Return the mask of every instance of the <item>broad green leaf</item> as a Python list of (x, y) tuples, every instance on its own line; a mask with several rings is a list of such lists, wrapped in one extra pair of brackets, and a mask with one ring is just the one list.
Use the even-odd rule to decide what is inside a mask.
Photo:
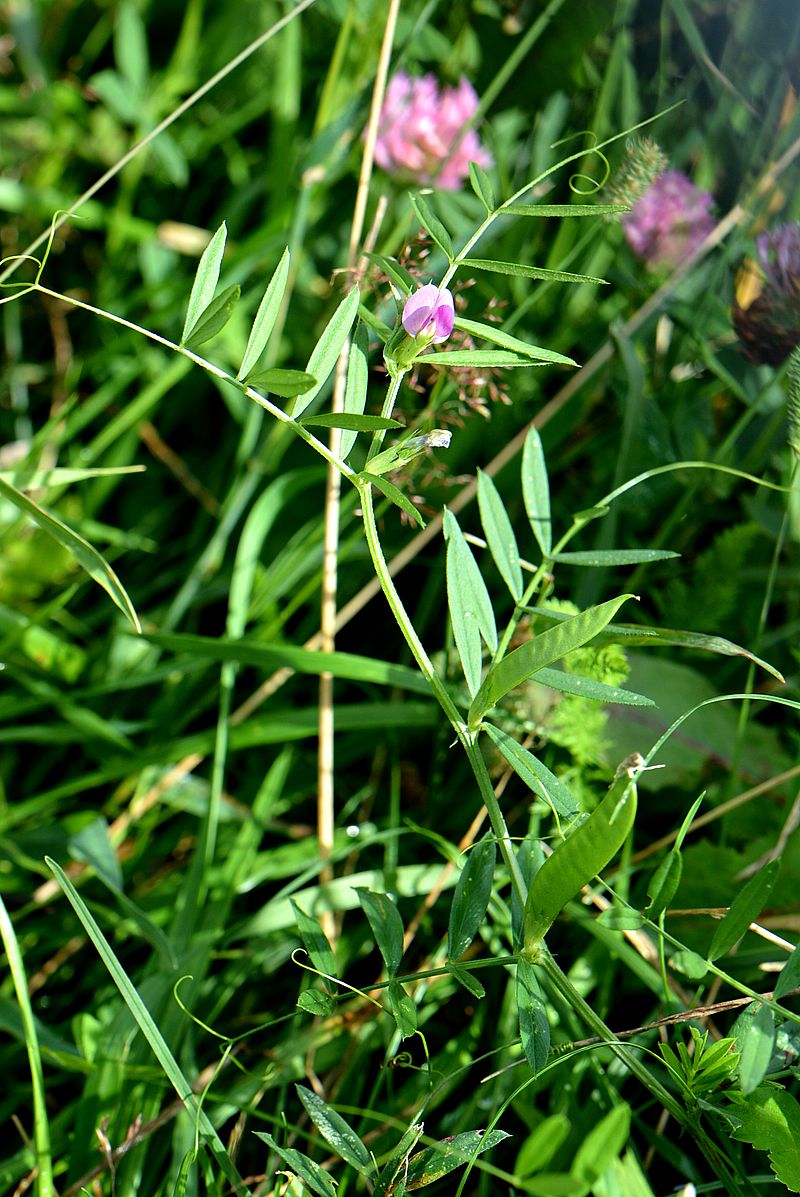
[(504, 731), (488, 723), (483, 723), (483, 729), (500, 751), (512, 769), (536, 796), (540, 797), (553, 811), (563, 818), (572, 819), (578, 814), (580, 806), (565, 784), (561, 781), (539, 760)]
[(407, 295), (418, 288), (419, 284), (395, 258), (385, 256), (369, 251), (365, 256), (371, 261), (375, 263), (396, 287), (400, 291)]
[(568, 1116), (559, 1113), (546, 1117), (536, 1127), (523, 1144), (516, 1159), (514, 1170), (516, 1176), (524, 1179), (544, 1169), (557, 1152), (571, 1131), (571, 1124)]
[(495, 208), (495, 198), (492, 183), (487, 173), (478, 163), (470, 161), (468, 166), (470, 182), (474, 192), (486, 208), (488, 213), (492, 213)]
[(608, 567), (633, 565), (672, 559), (680, 556), (678, 552), (663, 550), (633, 549), (623, 549), (619, 550), (594, 550), (565, 552), (556, 554), (553, 559), (556, 563), (592, 567)]
[(399, 981), (391, 980), (387, 990), (388, 1007), (394, 1019), (399, 1033), (403, 1040), (414, 1035), (417, 1029), (417, 1010), (414, 1002)]
[(251, 639), (232, 640), (175, 633), (146, 633), (143, 638), (169, 651), (197, 656), (217, 661), (233, 661), (239, 664), (254, 666), (264, 671), (288, 667), (298, 672), (317, 675), (325, 672), (351, 680), (398, 687), (422, 694), (430, 694), (430, 688), (417, 669), (347, 653), (314, 651), (291, 645), (276, 645), (260, 644)]
[(393, 978), (397, 974), (403, 953), (403, 926), (401, 917), (395, 904), (387, 894), (358, 889), (357, 893), (359, 901), (369, 922), (379, 950), (384, 960), (389, 977)]
[(121, 866), (110, 840), (107, 821), (99, 815), (95, 820), (70, 837), (68, 847), (70, 854), (73, 858), (88, 863), (110, 888), (122, 891), (124, 882)]
[(451, 905), (448, 933), (448, 957), (456, 962), (469, 947), (476, 935), (486, 913), (491, 895), (496, 858), (496, 846), (493, 840), (483, 838), (469, 853), (464, 867), (460, 874)]
[(597, 923), (610, 929), (623, 931), (638, 930), (645, 925), (645, 920), (641, 913), (633, 909), (611, 907), (602, 911), (597, 918)]
[(495, 485), (490, 475), (478, 469), (477, 482), (477, 492), (480, 514), (488, 546), (498, 568), (515, 601), (519, 601), (523, 593), (523, 581), (519, 558), (519, 551), (511, 522)]
[(425, 528), (425, 523), (420, 513), (407, 497), (393, 484), (383, 477), (374, 475), (370, 472), (362, 472), (360, 477), (375, 486), (388, 499), (402, 510), (421, 528)]
[(550, 1046), (550, 1030), (545, 1005), (533, 966), (524, 956), (517, 960), (515, 990), (522, 1046), (526, 1058), (535, 1076), (547, 1065)]
[(299, 423), (304, 426), (334, 427), (359, 432), (403, 427), (402, 422), (391, 418), (365, 414), (350, 414), (342, 412), (339, 413), (326, 413), (301, 419)]
[(470, 970), (450, 960), (446, 964), (447, 971), (469, 992), (479, 1000), (485, 997), (485, 990), (483, 986)]
[(772, 861), (763, 867), (754, 877), (750, 879), (736, 896), (726, 915), (716, 928), (708, 954), (708, 959), (712, 961), (727, 954), (745, 933), (751, 923), (758, 917), (769, 897), (780, 870), (780, 861)]
[(294, 398), (311, 390), (316, 384), (316, 377), (304, 371), (284, 368), (268, 368), (268, 369), (256, 371), (247, 378), (246, 385), (261, 393), (270, 393), (285, 398)]
[(580, 217), (600, 215), (611, 215), (626, 212), (630, 210), (627, 206), (618, 204), (541, 204), (537, 205), (514, 203), (503, 206), (500, 210), (500, 214), (507, 215), (538, 217)]
[(126, 616), (137, 632), (141, 632), (141, 625), (128, 595), (113, 569), (95, 548), (51, 513), (14, 487), (0, 479), (0, 496), (13, 504), (69, 552), (90, 577), (108, 593), (114, 603)]
[(766, 1004), (754, 1003), (757, 1007), (749, 1024), (741, 1037), (737, 1035), (737, 1047), (740, 1053), (739, 1068), (739, 1078), (742, 1092), (746, 1095), (755, 1091), (761, 1083), (768, 1070), (775, 1042), (776, 1032), (773, 1012)]
[(470, 694), (474, 695), (480, 686), (481, 666), (481, 637), (492, 654), (497, 650), (497, 636), (494, 615), (489, 595), (471, 551), (455, 518), (449, 510), (445, 508), (443, 528), (447, 543), (446, 574), (448, 602), (454, 637)]
[(587, 818), (576, 826), (565, 840), (558, 844), (536, 874), (529, 888), (524, 914), (524, 942), (526, 955), (533, 958), (538, 954), (547, 932), (563, 909), (580, 891), (583, 887), (602, 871), (623, 845), (633, 826), (637, 803), (636, 781), (625, 771), (614, 782), (601, 802)]
[(800, 945), (797, 945), (779, 974), (775, 987), (774, 996), (777, 1001), (800, 984)]
[(337, 1007), (337, 1003), (334, 997), (328, 993), (317, 989), (308, 989), (299, 994), (296, 1005), (305, 1012), (316, 1017), (328, 1017), (335, 1013)]
[(515, 353), (549, 363), (574, 366), (578, 364), (571, 358), (554, 351), (531, 345), (507, 333), (503, 329), (493, 325), (476, 322), (457, 315), (455, 322), (455, 327), (471, 335), (501, 346)]
[(255, 1136), (264, 1141), (297, 1176), (301, 1178), (303, 1182), (316, 1197), (336, 1197), (336, 1190), (333, 1180), (317, 1163), (296, 1149), (281, 1147), (268, 1132), (254, 1131)]
[(701, 956), (693, 951), (687, 949), (675, 952), (670, 958), (670, 966), (692, 980), (701, 980), (708, 973), (708, 962)]
[(468, 716), (469, 727), (476, 728), (485, 714), (509, 692), (546, 666), (560, 659), (574, 649), (590, 641), (603, 629), (623, 603), (634, 595), (624, 595), (591, 608), (534, 637), (510, 653), (490, 668), (473, 700)]
[(533, 368), (543, 366), (545, 362), (533, 360), (530, 356), (491, 350), (457, 350), (449, 351), (441, 351), (422, 354), (414, 359), (417, 363), (440, 367), (472, 367), (479, 368), (492, 367), (515, 368)]
[(360, 1138), (344, 1119), (337, 1112), (317, 1094), (298, 1083), (295, 1087), (298, 1095), (314, 1125), (324, 1139), (343, 1160), (363, 1175), (369, 1174), (373, 1169), (372, 1157)]
[(541, 439), (535, 426), (531, 425), (524, 444), (522, 462), (522, 485), (524, 505), (532, 530), (544, 557), (549, 557), (552, 546), (552, 530), (548, 474)]
[(410, 201), (421, 224), (444, 253), (451, 263), (454, 259), (454, 250), (450, 236), (446, 229), (425, 199), (420, 195), (410, 195)]
[(733, 1112), (740, 1124), (730, 1131), (732, 1138), (750, 1144), (757, 1149), (768, 1152), (769, 1163), (776, 1177), (791, 1192), (800, 1192), (800, 1105), (795, 1097), (787, 1090), (765, 1085), (745, 1097), (740, 1098), (732, 1094)]
[(295, 919), (304, 947), (313, 966), (321, 972), (332, 976), (336, 976), (336, 964), (333, 950), (322, 928), (317, 920), (310, 916), (298, 905), (292, 899), (291, 904), (294, 913)]
[(145, 98), (149, 74), (149, 59), (145, 28), (141, 18), (134, 4), (126, 2), (118, 7), (114, 31), (114, 55), (118, 69), (140, 102)]
[(290, 252), (287, 246), (274, 272), (259, 306), (249, 336), (237, 378), (245, 379), (255, 368), (275, 326), (287, 285), (290, 262)]
[(673, 849), (662, 860), (652, 877), (648, 885), (648, 895), (650, 902), (644, 913), (651, 919), (655, 919), (670, 905), (679, 886), (682, 874), (682, 853), (677, 849)]
[(571, 1175), (593, 1186), (604, 1174), (626, 1145), (630, 1131), (631, 1111), (627, 1104), (621, 1103), (613, 1108), (598, 1122), (592, 1127), (579, 1145), (570, 1168)]
[[(366, 405), (368, 389), (368, 363), (369, 339), (366, 327), (363, 321), (359, 320), (352, 338), (349, 352), (343, 406), (344, 412), (353, 415), (362, 415)], [(345, 431), (340, 439), (339, 452), (342, 459), (346, 460), (354, 445), (357, 437), (355, 432)]]
[(535, 267), (525, 264), (478, 258), (465, 258), (461, 260), (460, 266), (470, 266), (474, 269), (544, 281), (572, 283), (587, 283), (606, 284), (606, 280), (597, 277), (561, 271)]
[(240, 297), (241, 289), (237, 283), (229, 287), (210, 303), (208, 307), (200, 314), (191, 331), (183, 342), (185, 348), (193, 350), (210, 340), (219, 333), (228, 322)]
[(213, 299), (219, 276), (227, 235), (227, 229), (224, 221), (212, 238), (200, 260), (193, 284), (180, 343), (184, 345), (199, 318), (205, 311)]
[(423, 1124), (411, 1125), (392, 1152), (391, 1157), (380, 1173), (373, 1190), (373, 1197), (405, 1197), (405, 1171), (408, 1159), (423, 1133)]
[(314, 377), (317, 381), (311, 389), (296, 400), (292, 414), (296, 418), (300, 416), (320, 391), (335, 367), (337, 360), (348, 337), (359, 306), (359, 293), (357, 287), (353, 287), (339, 305), (325, 328), (306, 365), (306, 372)]
[(508, 1133), (497, 1130), (488, 1131), (477, 1130), (469, 1132), (465, 1132), (438, 1142), (432, 1146), (410, 1157), (406, 1182), (406, 1190), (413, 1191), (427, 1186), (500, 1143), (509, 1137)]
[(653, 700), (641, 694), (555, 669), (545, 668), (532, 675), (531, 681), (562, 692), (572, 694), (599, 702), (623, 705), (656, 707)]
[(139, 121), (141, 100), (136, 92), (122, 75), (113, 70), (102, 70), (91, 76), (88, 82), (91, 88), (115, 117), (122, 122), (133, 126)]

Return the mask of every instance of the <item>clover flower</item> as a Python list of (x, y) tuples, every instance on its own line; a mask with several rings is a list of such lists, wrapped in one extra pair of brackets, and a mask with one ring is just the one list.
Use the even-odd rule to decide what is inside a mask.
[(756, 241), (758, 269), (754, 280), (752, 272), (738, 283), (732, 311), (733, 323), (747, 358), (758, 364), (780, 365), (800, 343), (800, 222), (790, 222), (760, 234)]
[(389, 173), (407, 176), (420, 183), (434, 183), (443, 189), (457, 190), (468, 176), (470, 160), (485, 168), (491, 166), (492, 160), (473, 129), (463, 132), (465, 124), (475, 115), (479, 98), (466, 78), (462, 78), (457, 87), (439, 87), (433, 74), (413, 79), (405, 71), (398, 71), (390, 81), (381, 111), (375, 151), (375, 162)]
[(694, 251), (715, 226), (709, 210), (713, 202), (712, 195), (696, 187), (686, 175), (677, 170), (668, 170), (657, 176), (631, 210), (622, 217), (624, 233), (633, 252), (651, 268), (673, 268)]

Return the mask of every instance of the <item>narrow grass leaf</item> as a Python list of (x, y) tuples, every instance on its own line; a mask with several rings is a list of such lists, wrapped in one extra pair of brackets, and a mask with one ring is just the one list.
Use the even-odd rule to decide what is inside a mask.
[(485, 990), (483, 986), (470, 970), (450, 960), (446, 964), (447, 971), (473, 996), (479, 1000), (485, 997)]
[(519, 263), (477, 258), (465, 258), (461, 260), (460, 265), (484, 271), (544, 281), (571, 283), (587, 283), (606, 284), (606, 280), (597, 277), (556, 270), (541, 268)]
[(491, 214), (495, 208), (495, 198), (493, 186), (487, 173), (478, 163), (470, 161), (468, 166), (470, 182), (475, 194), (487, 209), (487, 213)]
[(531, 217), (579, 217), (620, 214), (630, 210), (626, 205), (620, 204), (531, 204), (514, 203), (502, 206), (500, 213), (504, 215)]
[(372, 1157), (360, 1138), (344, 1119), (322, 1098), (312, 1091), (297, 1083), (296, 1091), (312, 1122), (325, 1140), (343, 1160), (363, 1175), (369, 1175), (373, 1170)]
[(347, 339), (358, 310), (359, 302), (359, 292), (357, 287), (353, 287), (338, 306), (309, 357), (305, 371), (317, 380), (311, 389), (296, 400), (292, 414), (295, 418), (299, 417), (317, 395), (334, 369), (336, 362)]
[(464, 1164), (472, 1162), (479, 1155), (499, 1144), (509, 1137), (509, 1133), (498, 1130), (487, 1131), (475, 1130), (438, 1141), (430, 1147), (411, 1156), (409, 1162), (406, 1180), (406, 1190), (412, 1191), (428, 1186)]
[(602, 871), (623, 845), (633, 826), (637, 804), (636, 783), (626, 772), (616, 779), (601, 802), (589, 816), (572, 830), (568, 837), (557, 846), (536, 874), (529, 888), (524, 915), (524, 941), (526, 955), (535, 957), (540, 951), (544, 938), (558, 915), (583, 887)]
[(454, 261), (454, 250), (451, 238), (445, 227), (434, 212), (426, 200), (420, 195), (410, 195), (410, 201), (420, 223), (430, 235), (434, 241), (443, 251), (450, 262)]
[(469, 947), (478, 931), (486, 913), (491, 895), (496, 858), (496, 846), (494, 840), (482, 839), (470, 852), (458, 880), (451, 904), (448, 932), (448, 957), (456, 962)]
[(515, 353), (549, 363), (573, 366), (579, 365), (573, 359), (551, 350), (529, 344), (513, 336), (497, 326), (473, 321), (457, 315), (455, 322), (455, 327), (474, 336), (498, 345)]
[(774, 996), (777, 1001), (800, 984), (800, 945), (797, 945), (791, 954), (779, 974), (774, 991)]
[(316, 1197), (336, 1197), (336, 1188), (332, 1179), (317, 1163), (296, 1149), (281, 1147), (268, 1132), (254, 1131), (255, 1136), (265, 1142), (279, 1157), (302, 1181)]
[[(359, 320), (352, 338), (348, 358), (343, 408), (345, 413), (356, 416), (363, 414), (366, 406), (368, 387), (368, 367), (369, 339), (367, 329), (363, 321)], [(356, 441), (357, 433), (345, 430), (340, 439), (339, 452), (342, 459), (346, 461)]]
[(774, 1047), (776, 1035), (774, 1014), (771, 1008), (760, 1003), (745, 1032), (737, 1044), (740, 1050), (739, 1077), (742, 1092), (746, 1095), (753, 1092), (764, 1078), (768, 1070)]
[(167, 1078), (191, 1115), (214, 1158), (235, 1191), (247, 1191), (213, 1125), (203, 1110), (146, 1005), (123, 968), (83, 900), (60, 866), (52, 859), (45, 857), (45, 862), (52, 871), (109, 973), (130, 1012), (154, 1054)]
[(304, 947), (312, 964), (317, 969), (331, 976), (336, 976), (336, 963), (333, 950), (322, 928), (317, 920), (310, 916), (292, 900), (291, 904)]
[(396, 976), (403, 954), (403, 923), (396, 906), (387, 894), (358, 889), (358, 899), (367, 917), (390, 978)]
[(477, 727), (483, 717), (506, 694), (546, 666), (561, 658), (574, 649), (590, 641), (603, 629), (623, 603), (633, 596), (624, 595), (591, 608), (536, 636), (511, 652), (490, 668), (473, 700), (468, 717), (469, 727)]
[(447, 544), (446, 563), (446, 580), (449, 611), (456, 645), (470, 694), (474, 695), (479, 690), (482, 663), (481, 638), (491, 653), (497, 650), (497, 636), (493, 609), (489, 595), (471, 551), (453, 514), (445, 508), (443, 528)]
[(483, 728), (513, 770), (535, 795), (543, 800), (558, 816), (568, 819), (574, 818), (580, 810), (579, 804), (566, 785), (558, 778), (538, 759), (503, 730), (488, 723), (484, 723)]
[(401, 292), (407, 295), (418, 287), (418, 283), (396, 259), (372, 252), (367, 252), (366, 257), (380, 268), (382, 272), (386, 274), (392, 284)]
[(517, 962), (516, 971), (515, 991), (522, 1046), (525, 1056), (534, 1075), (538, 1074), (547, 1063), (550, 1046), (550, 1031), (545, 1005), (533, 966), (526, 958), (520, 957)]
[(213, 299), (219, 277), (227, 234), (227, 229), (224, 221), (212, 238), (200, 260), (193, 284), (180, 343), (184, 344), (199, 319)]
[(403, 1040), (412, 1037), (417, 1032), (417, 1010), (414, 1002), (399, 981), (393, 979), (387, 988), (388, 1008), (395, 1021), (398, 1032)]
[(316, 378), (305, 371), (277, 367), (263, 370), (256, 370), (246, 379), (246, 385), (261, 393), (269, 393), (284, 398), (295, 398), (308, 392), (316, 385)]
[(186, 348), (193, 350), (210, 340), (220, 332), (228, 322), (240, 297), (241, 289), (237, 283), (225, 289), (216, 299), (215, 297), (198, 319), (183, 343)]
[(403, 422), (390, 418), (376, 415), (360, 414), (351, 414), (344, 412), (326, 413), (301, 419), (299, 423), (305, 427), (314, 426), (330, 428), (340, 428), (356, 432), (371, 431), (404, 427)]
[(541, 438), (536, 428), (532, 425), (524, 442), (522, 461), (522, 489), (525, 508), (532, 530), (541, 550), (543, 557), (548, 558), (552, 547), (552, 529), (549, 484), (547, 470)]
[(570, 551), (556, 554), (553, 559), (556, 563), (590, 567), (608, 567), (634, 565), (677, 558), (681, 555), (675, 551), (647, 549), (622, 549), (620, 550), (602, 550)]
[(452, 351), (440, 351), (418, 355), (414, 362), (443, 368), (447, 367), (504, 368), (532, 368), (544, 365), (543, 361), (535, 361), (531, 356), (491, 350), (454, 350)]
[(187, 1187), (192, 1167), (197, 1159), (197, 1155), (194, 1148), (185, 1154), (182, 1160), (175, 1182), (172, 1192), (172, 1197), (184, 1197)]
[(477, 492), (480, 514), (488, 546), (502, 577), (509, 589), (515, 602), (521, 599), (523, 592), (523, 581), (516, 539), (511, 522), (493, 479), (483, 471), (478, 470), (477, 479)]
[(142, 631), (139, 619), (128, 595), (113, 569), (95, 548), (51, 513), (18, 490), (0, 479), (0, 497), (5, 498), (31, 518), (34, 522), (67, 550), (92, 579), (108, 593), (114, 603), (127, 617), (137, 632)]
[(662, 860), (652, 877), (648, 885), (649, 904), (644, 913), (651, 919), (656, 919), (670, 905), (679, 886), (682, 874), (682, 853), (677, 849), (673, 849)]
[(708, 953), (708, 959), (712, 961), (727, 954), (745, 933), (750, 925), (760, 914), (776, 882), (780, 868), (780, 861), (772, 861), (763, 867), (742, 889), (736, 896), (727, 913), (716, 929)]
[(255, 369), (275, 326), (287, 285), (290, 262), (290, 252), (287, 246), (271, 278), (257, 311), (249, 336), (237, 378), (244, 379)]
[(551, 668), (544, 668), (533, 675), (531, 680), (561, 692), (572, 694), (607, 704), (656, 707), (656, 703), (648, 697), (625, 689)]
[(425, 523), (420, 513), (402, 491), (387, 479), (369, 472), (362, 472), (360, 477), (374, 486), (388, 499), (406, 513), (413, 522), (424, 529)]

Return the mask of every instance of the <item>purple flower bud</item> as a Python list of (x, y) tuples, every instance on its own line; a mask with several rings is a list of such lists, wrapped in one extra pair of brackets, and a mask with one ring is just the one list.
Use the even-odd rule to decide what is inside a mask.
[(453, 331), (455, 317), (453, 296), (448, 289), (438, 287), (432, 283), (422, 287), (411, 295), (405, 305), (402, 316), (402, 324), (407, 334), (414, 338), (423, 338), (429, 343), (438, 344), (447, 340)]

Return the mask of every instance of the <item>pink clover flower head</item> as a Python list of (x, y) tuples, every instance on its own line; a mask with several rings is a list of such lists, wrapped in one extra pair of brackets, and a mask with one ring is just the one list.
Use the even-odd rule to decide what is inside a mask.
[(462, 134), (464, 126), (475, 114), (478, 104), (478, 95), (465, 77), (457, 86), (440, 88), (433, 74), (414, 79), (403, 71), (398, 71), (389, 82), (381, 111), (375, 151), (375, 162), (389, 173), (409, 176), (419, 183), (434, 183), (442, 189), (457, 190), (468, 176), (470, 160), (487, 169), (493, 161), (472, 128)]
[(712, 230), (716, 222), (709, 212), (714, 198), (707, 192), (696, 187), (686, 175), (676, 170), (668, 170), (657, 176), (629, 213), (623, 214), (622, 223), (626, 238), (634, 253), (652, 268), (673, 268), (690, 255)]
[(449, 290), (431, 283), (420, 288), (412, 294), (406, 302), (402, 315), (402, 326), (410, 337), (424, 339), (426, 343), (440, 344), (447, 340), (453, 331), (455, 316), (453, 297)]

